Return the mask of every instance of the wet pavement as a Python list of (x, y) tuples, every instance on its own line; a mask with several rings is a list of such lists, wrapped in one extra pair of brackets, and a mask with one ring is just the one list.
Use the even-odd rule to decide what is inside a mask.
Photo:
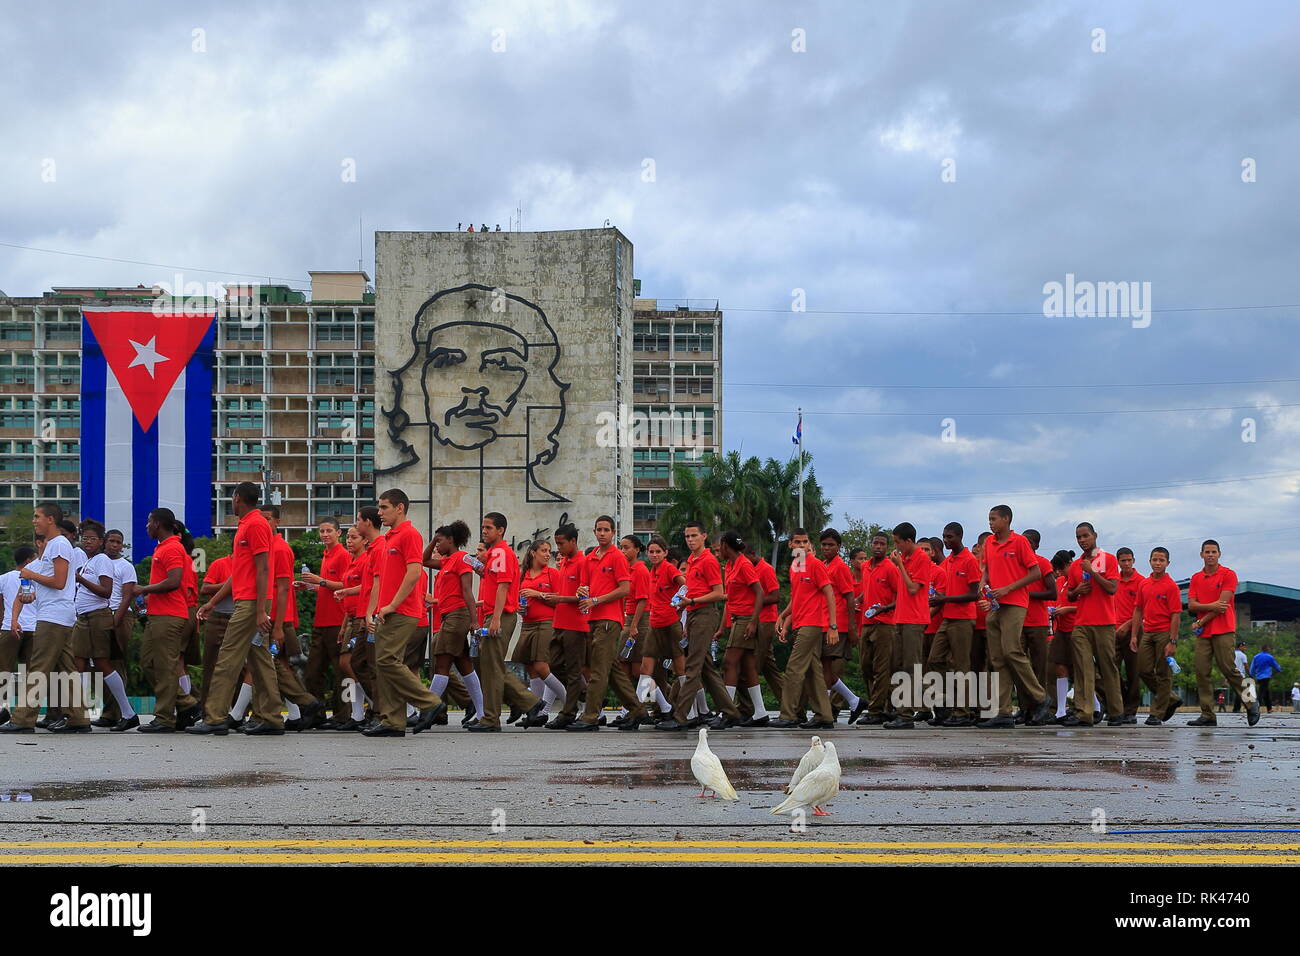
[[(316, 731), (269, 738), (122, 735), (9, 737), (0, 741), (0, 862), (18, 862), (55, 840), (80, 844), (65, 851), (80, 859), (138, 848), (141, 841), (256, 841), (246, 852), (262, 854), (287, 848), (349, 845), (344, 854), (396, 852), (395, 862), (432, 862), (455, 841), (459, 852), (502, 851), (501, 840), (521, 842), (510, 853), (562, 839), (614, 854), (607, 841), (658, 841), (712, 853), (701, 841), (748, 847), (747, 841), (776, 841), (856, 853), (957, 841), (975, 853), (998, 853), (1002, 844), (1102, 844), (1082, 852), (1102, 852), (1143, 840), (1200, 846), (1226, 842), (1275, 845), (1279, 853), (1300, 842), (1300, 815), (1300, 717), (1268, 715), (1253, 729), (1238, 715), (1222, 715), (1217, 729), (1178, 726), (1080, 729), (1040, 728), (1001, 732), (919, 729), (907, 733), (841, 726), (832, 733), (843, 768), (842, 787), (828, 817), (808, 818), (806, 833), (789, 833), (790, 819), (768, 814), (808, 745), (809, 733), (749, 730), (710, 733), (710, 742), (741, 798), (735, 803), (700, 798), (689, 767), (696, 734), (602, 732), (582, 735), (510, 728), (498, 735), (470, 735), (453, 726), (395, 740)], [(1272, 833), (1126, 835), (1120, 830), (1259, 829)]]

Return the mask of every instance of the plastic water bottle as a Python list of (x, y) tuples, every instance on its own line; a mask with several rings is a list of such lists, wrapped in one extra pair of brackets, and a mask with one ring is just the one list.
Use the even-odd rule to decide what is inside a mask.
[(934, 584), (930, 582), (928, 593), (929, 598), (934, 598), (938, 596), (937, 590)]
[[(578, 592), (578, 596), (584, 598), (588, 598), (590, 595), (589, 587), (585, 585), (579, 587)], [(589, 614), (589, 608), (580, 608), (580, 613), (585, 614), (583, 615)]]
[(1091, 573), (1087, 572), (1082, 572), (1082, 581), (1086, 582), (1091, 580)]
[(672, 658), (662, 660), (663, 667), (668, 671), (671, 672), (672, 664)]
[(675, 609), (680, 609), (685, 598), (687, 589), (685, 585), (682, 585), (675, 594), (671, 600), (671, 606)]
[(683, 630), (683, 636), (679, 642), (679, 647), (684, 651), (688, 648), (689, 644), (689, 639), (687, 634)]
[(301, 573), (304, 575), (310, 573), (308, 564), (304, 562), (301, 566)]
[(521, 595), (518, 600), (518, 612), (522, 615), (526, 615), (528, 610), (529, 602), (528, 598)]
[(997, 611), (1000, 605), (995, 596), (991, 587), (987, 586), (986, 585), (984, 593), (990, 605), (990, 611)]
[(710, 642), (710, 653), (711, 659), (714, 664), (717, 664), (719, 660), (719, 642), (716, 638)]
[(469, 656), (476, 659), (480, 656), (482, 640), (487, 637), (489, 633), (489, 629), (485, 627), (472, 630), (469, 634)]
[(355, 647), (357, 641), (357, 637), (358, 636), (354, 635), (350, 637), (345, 646), (345, 650), (349, 652), (353, 651)]
[(1195, 625), (1191, 630), (1192, 635), (1199, 637), (1203, 632), (1204, 628), (1200, 625)]
[(263, 647), (265, 643), (262, 633), (260, 629), (254, 633), (252, 640), (252, 646), (257, 647)]
[(275, 658), (279, 656), (280, 650), (279, 646), (273, 639), (268, 648), (271, 657)]
[(1169, 666), (1172, 676), (1181, 673), (1181, 669), (1175, 658), (1171, 655), (1166, 658), (1166, 661)]
[(876, 603), (869, 607), (865, 614), (865, 618), (870, 619), (880, 612), (880, 605)]
[(466, 554), (465, 562), (476, 572), (481, 573), (485, 566), (483, 562), (475, 556)]
[(367, 643), (373, 645), (375, 642), (375, 636), (373, 632), (367, 632)]
[(629, 635), (619, 653), (620, 660), (630, 660), (636, 641), (636, 635)]

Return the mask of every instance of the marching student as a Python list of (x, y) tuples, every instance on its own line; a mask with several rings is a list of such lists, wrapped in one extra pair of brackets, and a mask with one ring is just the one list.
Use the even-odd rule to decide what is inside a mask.
[[(929, 602), (941, 612), (942, 622), (936, 633), (927, 662), (929, 668), (943, 673), (972, 674), (970, 656), (978, 591), (982, 573), (979, 563), (963, 543), (964, 530), (960, 523), (950, 521), (943, 530), (943, 543), (949, 552), (940, 569), (940, 590)], [(945, 700), (942, 716), (937, 709), (933, 723), (946, 727), (969, 727), (974, 725), (970, 701)]]
[(1136, 724), (1142, 684), (1138, 674), (1136, 654), (1136, 632), (1132, 630), (1132, 620), (1139, 590), (1146, 577), (1135, 570), (1135, 556), (1129, 547), (1121, 547), (1115, 552), (1119, 570), (1119, 576), (1114, 601), (1116, 624), (1116, 663), (1122, 670), (1120, 685), (1123, 697), (1122, 705), (1124, 723)]
[(308, 571), (300, 576), (303, 586), (316, 586), (316, 596), (312, 625), (312, 639), (305, 677), (306, 690), (314, 697), (330, 704), (334, 723), (345, 720), (345, 705), (341, 700), (341, 669), (338, 662), (340, 631), (344, 623), (344, 610), (341, 603), (333, 599), (334, 592), (343, 588), (343, 579), (352, 562), (351, 556), (340, 540), (341, 528), (336, 518), (324, 518), (318, 524), (318, 533), (323, 549), (319, 576)]
[[(820, 660), (822, 643), (839, 641), (839, 626), (834, 589), (823, 563), (811, 552), (811, 543), (805, 529), (797, 528), (791, 532), (790, 602), (781, 612), (776, 625), (777, 638), (785, 644), (789, 630), (793, 629), (794, 643), (786, 667), (780, 717), (768, 725), (774, 728), (831, 729), (834, 725)], [(801, 723), (795, 718), (802, 697), (808, 701), (815, 714), (810, 720)]]
[[(1035, 529), (1028, 529), (1023, 533), (1034, 552), (1042, 577), (1028, 587), (1027, 595), (1029, 600), (1022, 632), (1022, 643), (1036, 677), (1044, 690), (1048, 691), (1051, 682), (1049, 678), (1048, 645), (1050, 630), (1049, 605), (1054, 604), (1057, 598), (1056, 579), (1050, 560), (1037, 552), (1041, 544), (1041, 534)], [(1017, 693), (1023, 699), (1027, 694), (1024, 688), (1017, 687)], [(1022, 709), (1018, 721), (1023, 722), (1028, 716)]]
[[(104, 548), (113, 565), (113, 583), (109, 601), (109, 608), (113, 615), (113, 639), (110, 651), (110, 663), (118, 673), (127, 674), (127, 655), (133, 626), (125, 611), (129, 610), (131, 600), (129, 593), (138, 581), (135, 566), (123, 556), (124, 536), (119, 529), (110, 529), (105, 533)], [(111, 697), (105, 702), (101, 717), (92, 723), (93, 727), (112, 727), (123, 717), (115, 698)]]
[[(929, 618), (923, 633), (921, 658), (923, 678), (932, 673), (941, 678), (941, 673), (936, 673), (935, 667), (929, 663), (933, 643), (943, 619), (943, 608), (933, 603), (933, 597), (944, 593), (946, 586), (946, 573), (943, 566), (944, 556), (942, 539), (933, 537), (918, 538), (918, 548), (930, 557), (933, 565), (931, 578), (927, 589)], [(923, 700), (913, 717), (914, 724), (923, 721), (933, 726), (940, 726), (945, 715), (931, 712)]]
[(868, 705), (868, 713), (855, 721), (859, 725), (883, 725), (889, 722), (892, 660), (895, 637), (895, 613), (898, 599), (903, 587), (901, 573), (897, 565), (888, 558), (889, 537), (883, 532), (874, 535), (871, 542), (871, 556), (863, 570), (863, 604), (868, 616), (860, 645), (860, 665), (864, 674), (870, 673), (871, 696)]
[[(1021, 632), (1028, 607), (1027, 587), (1040, 579), (1041, 573), (1034, 551), (1025, 537), (1011, 530), (1012, 509), (1005, 505), (996, 505), (989, 512), (990, 536), (984, 540), (984, 571), (980, 592), (986, 596), (979, 601), (987, 613), (987, 636), (989, 660), (992, 670), (999, 675), (998, 687), (999, 693), (998, 716), (977, 723), (981, 729), (1015, 728), (1011, 707), (1012, 680), (1026, 691), (1027, 699), (1019, 702), (1029, 725), (1036, 726), (1047, 722), (1051, 712), (1050, 702), (1037, 679), (1023, 647)], [(993, 608), (989, 592), (999, 607)]]
[(564, 729), (573, 732), (598, 731), (607, 691), (611, 683), (616, 695), (629, 712), (630, 719), (619, 726), (619, 730), (636, 731), (645, 712), (626, 673), (618, 665), (620, 648), (626, 637), (622, 604), (630, 591), (631, 574), (625, 555), (614, 543), (615, 530), (612, 516), (602, 515), (596, 519), (593, 530), (598, 544), (588, 555), (588, 590), (579, 603), (579, 610), (587, 616), (589, 632), (586, 708), (580, 717)]
[[(431, 546), (438, 559), (438, 568), (434, 583), (434, 594), (440, 623), (433, 642), (434, 665), (429, 690), (441, 699), (450, 681), (451, 666), (454, 662), (466, 686), (476, 717), (464, 725), (472, 729), (485, 712), (483, 689), (475, 658), (470, 655), (469, 632), (475, 625), (475, 600), (473, 592), (473, 571), (464, 549), (470, 537), (470, 529), (464, 521), (457, 520), (434, 530)], [(482, 663), (482, 644), (480, 638), (478, 662)], [(424, 563), (427, 567), (431, 560), (425, 557)], [(497, 703), (498, 729), (500, 707)]]
[(589, 625), (578, 606), (579, 595), (588, 588), (588, 561), (578, 546), (578, 532), (576, 526), (567, 522), (556, 529), (553, 536), (559, 557), (557, 564), (558, 587), (556, 591), (542, 599), (555, 606), (553, 625), (555, 636), (552, 644), (553, 664), (557, 650), (560, 661), (559, 674), (565, 688), (565, 701), (560, 713), (545, 725), (545, 729), (561, 730), (573, 723), (586, 680)]
[(1054, 720), (1058, 723), (1066, 717), (1069, 709), (1067, 699), (1072, 671), (1072, 636), (1076, 607), (1068, 597), (1069, 585), (1066, 575), (1076, 553), (1072, 550), (1057, 551), (1051, 560), (1057, 592), (1056, 600), (1050, 615), (1052, 634), (1048, 649), (1049, 663), (1053, 670), (1055, 693), (1055, 709)]
[[(888, 556), (899, 570), (901, 583), (895, 602), (892, 670), (908, 675), (907, 684), (911, 687), (916, 666), (921, 665), (925, 629), (930, 619), (928, 597), (928, 588), (936, 567), (925, 551), (917, 545), (916, 529), (910, 522), (902, 522), (893, 529), (893, 536), (897, 549)], [(882, 726), (886, 729), (912, 729), (919, 702), (912, 699), (920, 692), (919, 686), (908, 692), (908, 701), (897, 709), (895, 718)]]
[[(260, 509), (272, 532), (270, 559), (271, 565), (271, 614), (270, 647), (281, 695), (288, 705), (289, 717), (281, 729), (299, 731), (316, 727), (324, 722), (324, 704), (306, 690), (289, 661), (297, 644), (296, 631), (299, 622), (297, 606), (293, 591), (295, 558), (291, 546), (279, 533), (280, 509), (275, 505), (265, 505)], [(241, 730), (247, 735), (269, 734), (277, 735), (283, 731), (273, 726), (269, 727), (254, 722)]]
[(731, 622), (724, 655), (724, 684), (728, 696), (734, 698), (738, 687), (743, 687), (753, 709), (751, 714), (760, 715), (760, 720), (733, 718), (726, 713), (719, 714), (711, 724), (714, 729), (726, 729), (733, 726), (762, 726), (766, 724), (766, 708), (762, 695), (754, 653), (758, 629), (758, 610), (764, 597), (763, 588), (754, 566), (744, 554), (744, 542), (736, 531), (726, 531), (721, 536), (720, 549), (726, 564), (724, 581), (727, 609)]
[(650, 568), (651, 584), (649, 600), (649, 635), (645, 642), (637, 691), (638, 698), (648, 703), (652, 699), (656, 702), (660, 719), (670, 719), (672, 708), (654, 679), (656, 666), (665, 660), (670, 660), (673, 674), (679, 685), (685, 679), (685, 658), (681, 644), (684, 636), (677, 611), (671, 601), (685, 585), (685, 576), (668, 557), (669, 549), (665, 539), (657, 534), (650, 537), (647, 552)]
[(478, 626), (488, 632), (481, 639), (477, 668), (484, 707), (479, 718), (466, 726), (469, 731), (499, 732), (502, 700), (509, 697), (516, 719), (522, 716), (535, 717), (541, 712), (541, 699), (522, 686), (505, 667), (505, 652), (516, 630), (518, 597), (520, 577), (518, 561), (514, 551), (504, 539), (508, 521), (500, 512), (489, 512), (482, 517), (481, 534), (485, 550), (481, 556)]
[[(686, 594), (681, 604), (687, 616), (685, 630), (687, 642), (684, 676), (680, 678), (672, 717), (656, 724), (657, 730), (672, 731), (689, 729), (695, 721), (706, 719), (699, 712), (697, 693), (706, 687), (719, 711), (736, 725), (741, 721), (740, 714), (710, 659), (710, 647), (721, 620), (721, 604), (726, 594), (719, 562), (709, 547), (704, 527), (699, 521), (686, 523), (684, 534), (690, 552), (685, 567)], [(688, 716), (692, 707), (698, 712), (695, 718)]]
[(141, 666), (150, 679), (155, 692), (156, 704), (153, 722), (136, 727), (137, 732), (148, 733), (173, 732), (187, 727), (201, 716), (198, 700), (189, 692), (179, 688), (177, 677), (191, 624), (185, 585), (187, 567), (192, 571), (192, 560), (183, 543), (175, 516), (170, 509), (156, 508), (148, 514), (147, 533), (157, 542), (150, 565), (150, 584), (135, 587), (135, 593), (146, 595), (148, 617), (140, 653)]
[[(772, 645), (780, 609), (780, 587), (776, 572), (770, 563), (759, 554), (751, 542), (745, 542), (745, 555), (754, 565), (757, 577), (764, 594), (759, 616), (754, 652), (756, 666), (774, 698), (779, 701), (784, 692), (784, 674), (777, 662)], [(751, 719), (759, 726), (767, 726), (767, 714), (765, 708), (746, 716), (746, 722)], [(741, 707), (742, 714), (746, 708)]]
[[(205, 707), (224, 635), (235, 608), (233, 597), (228, 593), (221, 603), (209, 614), (203, 625), (202, 646), (203, 666), (199, 699), (201, 705)], [(233, 564), (231, 556), (223, 556), (212, 561), (207, 568), (198, 594), (206, 600), (216, 594), (231, 576)], [(244, 681), (240, 688), (249, 687), (247, 694), (251, 695), (251, 685)]]
[(442, 699), (423, 685), (403, 661), (412, 631), (417, 629), (423, 603), (423, 590), (417, 587), (422, 571), (423, 537), (407, 517), (409, 498), (401, 489), (391, 489), (380, 495), (378, 506), (381, 520), (387, 529), (382, 550), (371, 563), (373, 579), (368, 614), (375, 622), (375, 660), (377, 700), (381, 723), (361, 732), (369, 737), (403, 737), (406, 729), (406, 703), (412, 703), (421, 711), (413, 729), (417, 734), (428, 728), (445, 708)]
[[(358, 510), (356, 525), (366, 542), (356, 606), (365, 630), (364, 635), (359, 635), (353, 650), (352, 668), (373, 706), (377, 708), (377, 701), (374, 636), (375, 622), (370, 611), (375, 572), (383, 553), (384, 529), (377, 506), (367, 505)], [(372, 721), (379, 721), (377, 713)]]
[(113, 562), (103, 550), (105, 530), (102, 524), (87, 520), (82, 525), (82, 548), (89, 558), (77, 576), (77, 587), (74, 602), (77, 622), (72, 633), (72, 651), (76, 668), (84, 674), (89, 673), (91, 664), (103, 675), (103, 680), (123, 716), (111, 729), (118, 732), (139, 727), (139, 721), (127, 698), (123, 679), (111, 662), (115, 640), (113, 614), (109, 606), (114, 580)]
[(1061, 721), (1063, 726), (1093, 726), (1101, 715), (1093, 710), (1095, 685), (1099, 677), (1105, 693), (1108, 726), (1123, 725), (1123, 703), (1115, 657), (1115, 621), (1114, 594), (1118, 586), (1118, 565), (1115, 557), (1097, 547), (1097, 535), (1091, 522), (1081, 522), (1076, 528), (1076, 538), (1081, 550), (1080, 557), (1071, 564), (1068, 574), (1069, 585), (1068, 598), (1077, 607), (1071, 643), (1075, 691), (1075, 713)]
[(230, 702), (234, 696), (236, 684), (246, 665), (251, 674), (254, 721), (283, 732), (279, 686), (274, 663), (265, 642), (271, 628), (269, 593), (271, 577), (272, 532), (269, 524), (258, 507), (260, 488), (256, 483), (245, 481), (236, 485), (231, 498), (232, 511), (240, 519), (233, 539), (231, 576), (198, 610), (198, 621), (205, 622), (229, 594), (235, 600), (235, 609), (228, 622), (212, 677), (212, 685), (204, 705), (202, 722), (185, 729), (187, 733), (226, 735), (239, 718), (232, 718)]
[[(972, 645), (972, 668), (977, 673), (991, 673), (987, 643), (987, 612), (984, 602), (977, 600)], [(985, 541), (993, 533), (983, 530), (977, 537), (977, 541), (971, 548), (972, 554), (980, 563), (982, 575), (984, 573), (985, 565), (983, 554)]]
[[(3, 624), (0, 628), (0, 675), (16, 674), (19, 663), (27, 661), (37, 622), (35, 602), (20, 600), (21, 586), (20, 571), (37, 558), (36, 548), (28, 545), (19, 545), (14, 551), (15, 568), (0, 575), (0, 595), (3, 599)], [(10, 713), (4, 701), (0, 700), (0, 726), (10, 721)]]
[(1195, 641), (1195, 666), (1201, 715), (1189, 722), (1188, 726), (1214, 726), (1217, 722), (1213, 708), (1212, 662), (1217, 664), (1225, 679), (1240, 698), (1247, 703), (1247, 723), (1253, 727), (1260, 718), (1260, 708), (1254, 694), (1247, 694), (1243, 678), (1233, 659), (1233, 644), (1236, 638), (1235, 592), (1238, 585), (1237, 574), (1220, 563), (1221, 551), (1217, 541), (1209, 539), (1203, 542), (1200, 552), (1204, 567), (1192, 575), (1188, 591), (1188, 608), (1193, 617), (1193, 633)]
[[(28, 653), (27, 674), (21, 705), (14, 708), (8, 722), (0, 726), (0, 733), (35, 733), (39, 705), (47, 699), (51, 708), (61, 708), (66, 717), (49, 726), (53, 732), (88, 733), (92, 731), (83, 707), (73, 701), (56, 700), (58, 689), (66, 683), (55, 675), (72, 673), (74, 667), (69, 640), (75, 623), (74, 597), (76, 587), (73, 548), (58, 526), (64, 517), (61, 507), (52, 502), (37, 505), (32, 518), (34, 533), (44, 539), (44, 547), (39, 560), (30, 562), (19, 571), (19, 579), (34, 582), (37, 621)], [(173, 675), (169, 682), (174, 693), (176, 686)], [(72, 688), (74, 695), (80, 688)]]
[(1181, 617), (1181, 596), (1179, 588), (1167, 571), (1170, 553), (1164, 547), (1155, 547), (1150, 555), (1151, 574), (1140, 583), (1129, 623), (1129, 645), (1136, 658), (1136, 672), (1154, 696), (1145, 725), (1158, 726), (1172, 717), (1180, 703), (1172, 691), (1172, 673), (1167, 661), (1175, 652)]
[(842, 537), (835, 528), (827, 528), (822, 533), (819, 540), (821, 555), (836, 598), (836, 618), (842, 630), (838, 632), (838, 640), (833, 643), (824, 642), (821, 651), (821, 663), (824, 681), (830, 693), (838, 695), (850, 708), (849, 723), (854, 723), (866, 709), (868, 701), (857, 696), (840, 678), (850, 651), (859, 641), (859, 614), (857, 606), (857, 586), (850, 568), (841, 556)]
[[(639, 536), (630, 533), (619, 539), (619, 546), (628, 564), (631, 576), (628, 595), (625, 599), (623, 610), (625, 625), (616, 665), (622, 669), (631, 683), (638, 688), (637, 698), (641, 700), (639, 689), (645, 642), (649, 635), (649, 602), (651, 583), (649, 568), (643, 558), (645, 548)], [(631, 715), (625, 714), (614, 721), (612, 725), (619, 726), (629, 719)], [(641, 724), (654, 723), (655, 719), (646, 714), (639, 719)], [(630, 636), (635, 642), (624, 658), (626, 642)]]
[(559, 591), (559, 573), (551, 564), (551, 543), (543, 538), (532, 542), (525, 554), (519, 592), (521, 603), (527, 601), (514, 658), (525, 665), (531, 679), (530, 689), (541, 696), (542, 705), (538, 713), (527, 715), (520, 721), (520, 726), (526, 728), (545, 725), (549, 720), (549, 708), (555, 700), (565, 701), (565, 684), (550, 670), (555, 638), (554, 619), (557, 610), (547, 597)]
[(343, 587), (330, 592), (330, 599), (339, 605), (343, 620), (338, 637), (339, 644), (337, 658), (339, 669), (342, 675), (340, 702), (348, 707), (346, 718), (341, 713), (328, 725), (330, 729), (341, 731), (359, 730), (364, 724), (366, 694), (360, 683), (352, 666), (353, 655), (357, 645), (365, 643), (366, 633), (364, 619), (358, 608), (361, 579), (366, 563), (366, 539), (355, 523), (347, 532), (344, 545), (350, 559), (342, 578)]

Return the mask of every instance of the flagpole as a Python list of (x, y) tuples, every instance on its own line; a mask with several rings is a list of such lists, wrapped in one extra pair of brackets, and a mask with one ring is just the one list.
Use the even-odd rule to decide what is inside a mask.
[(798, 409), (798, 418), (799, 426), (798, 430), (799, 480), (798, 492), (799, 506), (799, 527), (804, 527), (804, 493), (803, 470), (804, 466), (803, 457), (802, 427), (802, 410), (800, 406)]

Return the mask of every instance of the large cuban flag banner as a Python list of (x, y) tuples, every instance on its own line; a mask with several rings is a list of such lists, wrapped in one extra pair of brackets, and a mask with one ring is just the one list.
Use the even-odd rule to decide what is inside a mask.
[(82, 514), (124, 531), (130, 560), (137, 561), (152, 553), (153, 543), (146, 534), (147, 515), (154, 507), (169, 507), (195, 536), (211, 535), (213, 381), (215, 312), (180, 311), (159, 313), (146, 306), (83, 308), (81, 427)]

